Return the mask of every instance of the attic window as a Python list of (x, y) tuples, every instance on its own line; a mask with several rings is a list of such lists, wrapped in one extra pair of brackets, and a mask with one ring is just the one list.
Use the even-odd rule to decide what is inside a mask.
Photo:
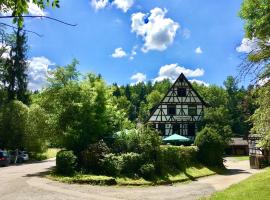
[(168, 105), (167, 111), (168, 115), (176, 115), (176, 106), (174, 105)]
[(177, 88), (177, 95), (180, 97), (185, 97), (186, 95), (186, 88), (179, 88), (181, 87)]

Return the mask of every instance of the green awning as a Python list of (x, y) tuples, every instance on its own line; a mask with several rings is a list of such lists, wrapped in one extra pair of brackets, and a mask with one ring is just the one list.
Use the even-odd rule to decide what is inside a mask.
[(183, 136), (177, 134), (173, 134), (173, 135), (167, 137), (163, 139), (163, 141), (168, 142), (186, 142), (190, 141), (190, 139)]

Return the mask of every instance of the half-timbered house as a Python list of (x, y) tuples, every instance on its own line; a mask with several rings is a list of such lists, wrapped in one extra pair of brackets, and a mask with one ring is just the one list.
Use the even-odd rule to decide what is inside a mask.
[(186, 137), (194, 141), (197, 132), (199, 123), (202, 119), (204, 107), (206, 104), (201, 97), (192, 86), (182, 72), (174, 83), (159, 104), (154, 107), (151, 111), (150, 117), (148, 118), (147, 123), (151, 125), (156, 129), (164, 136), (168, 136), (174, 134), (178, 134)]

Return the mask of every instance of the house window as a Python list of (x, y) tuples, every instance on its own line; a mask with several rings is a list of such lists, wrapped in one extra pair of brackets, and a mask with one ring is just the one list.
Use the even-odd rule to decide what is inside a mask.
[(173, 132), (171, 133), (175, 134), (179, 134), (179, 130), (180, 130), (179, 124), (173, 124)]
[(168, 115), (176, 115), (176, 106), (174, 105), (168, 105), (167, 110)]
[(195, 136), (195, 124), (194, 123), (190, 123), (189, 125), (188, 123), (188, 136)]
[(188, 115), (195, 116), (193, 115), (197, 115), (197, 106), (195, 105), (189, 105), (188, 108)]
[(177, 88), (177, 95), (180, 97), (185, 97), (186, 95), (186, 88)]

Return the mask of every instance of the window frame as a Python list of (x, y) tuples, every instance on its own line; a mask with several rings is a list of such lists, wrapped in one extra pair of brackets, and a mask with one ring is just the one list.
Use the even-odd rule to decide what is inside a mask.
[[(176, 115), (176, 105), (167, 105), (167, 114), (171, 116)], [(168, 111), (172, 111), (169, 109), (174, 109), (174, 112), (172, 113)]]
[[(194, 116), (198, 115), (197, 110), (197, 105), (195, 104), (190, 104), (192, 105), (188, 105), (188, 115), (193, 116)], [(193, 111), (195, 112), (192, 112)]]
[(177, 90), (177, 96), (180, 97), (186, 97), (187, 95), (187, 88), (182, 87), (178, 87)]

